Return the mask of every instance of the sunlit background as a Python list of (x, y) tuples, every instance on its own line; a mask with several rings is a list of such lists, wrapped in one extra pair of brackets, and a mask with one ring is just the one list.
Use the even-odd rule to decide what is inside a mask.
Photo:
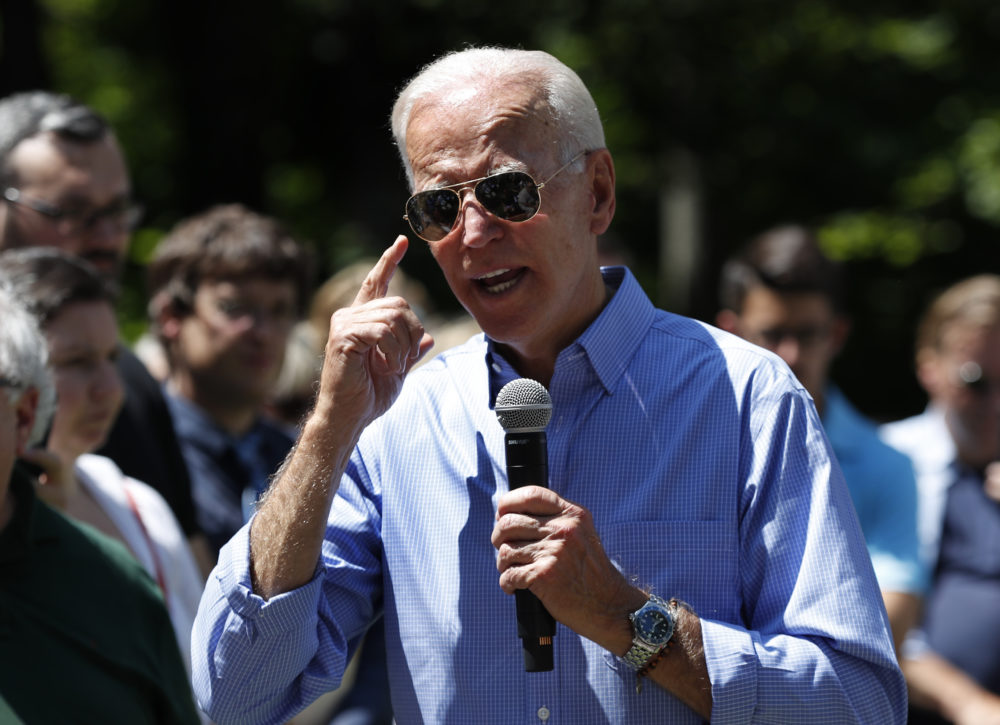
[[(504, 0), (425, 0), (401, 2), (334, 0), (1, 0), (0, 93), (42, 87), (70, 93), (102, 111), (113, 122), (129, 158), (137, 196), (149, 211), (135, 242), (122, 317), (131, 338), (145, 326), (142, 266), (161, 235), (178, 219), (217, 202), (239, 201), (280, 218), (319, 251), (319, 280), (359, 257), (376, 254), (406, 228), (401, 216), (407, 191), (388, 132), (388, 114), (395, 91), (424, 63), (463, 44), (501, 44), (548, 50), (575, 68), (589, 85), (602, 112), (618, 171), (619, 211), (607, 242), (625, 254), (646, 290), (662, 307), (708, 320), (714, 318), (717, 271), (723, 259), (749, 237), (780, 222), (796, 221), (817, 227), (828, 252), (850, 264), (855, 331), (833, 375), (861, 409), (880, 419), (900, 417), (924, 405), (911, 372), (914, 321), (932, 293), (968, 274), (1000, 270), (1000, 52), (1000, 8), (989, 2), (766, 0)], [(415, 245), (403, 268), (426, 284), (441, 310), (456, 306), (425, 248)]]

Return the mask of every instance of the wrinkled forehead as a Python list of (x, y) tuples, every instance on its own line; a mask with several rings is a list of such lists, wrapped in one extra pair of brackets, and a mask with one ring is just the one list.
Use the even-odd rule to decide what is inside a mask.
[(482, 84), (460, 84), (422, 97), (413, 106), (407, 129), (407, 149), (411, 165), (416, 176), (441, 164), (474, 161), (473, 157), (498, 151), (529, 164), (540, 163), (554, 154), (558, 133), (551, 107), (538, 88), (522, 79), (501, 82)]

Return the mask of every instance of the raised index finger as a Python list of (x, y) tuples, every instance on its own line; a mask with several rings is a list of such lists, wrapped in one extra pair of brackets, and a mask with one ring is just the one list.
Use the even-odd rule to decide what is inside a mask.
[(408, 247), (408, 238), (400, 234), (390, 247), (386, 249), (378, 261), (365, 278), (354, 300), (353, 306), (357, 306), (375, 299), (384, 298), (387, 294), (389, 284)]

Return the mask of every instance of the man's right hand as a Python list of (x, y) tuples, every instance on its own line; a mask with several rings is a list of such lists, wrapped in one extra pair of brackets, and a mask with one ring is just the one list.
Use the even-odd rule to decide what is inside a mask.
[(351, 306), (333, 313), (315, 408), (305, 422), (296, 445), (267, 492), (252, 523), (250, 533), (252, 583), (254, 591), (266, 599), (305, 584), (313, 576), (322, 545), (331, 504), (352, 451), (365, 427), (389, 408), (399, 394), (405, 376), (434, 343), (406, 301), (397, 297), (387, 297), (388, 285), (408, 246), (407, 238), (400, 235), (370, 271)]
[(332, 316), (317, 400), (317, 413), (336, 416), (338, 420), (351, 420), (357, 424), (357, 433), (388, 409), (400, 391), (404, 377), (433, 345), (433, 340), (406, 301), (398, 297), (387, 297), (389, 284), (408, 247), (408, 239), (400, 235), (384, 253), (365, 279), (352, 305), (336, 311)]

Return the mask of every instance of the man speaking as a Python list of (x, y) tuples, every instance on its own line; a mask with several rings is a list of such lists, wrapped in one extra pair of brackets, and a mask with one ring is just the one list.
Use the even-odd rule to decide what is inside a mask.
[[(204, 596), (194, 634), (194, 686), (203, 706), (218, 723), (283, 721), (339, 682), (353, 649), (373, 620), (384, 613), (393, 709), (398, 723), (545, 723), (904, 722), (906, 699), (878, 589), (846, 487), (808, 395), (777, 357), (712, 327), (655, 309), (627, 269), (598, 267), (596, 239), (609, 226), (615, 211), (615, 171), (593, 99), (576, 74), (546, 53), (474, 48), (444, 57), (423, 70), (402, 92), (393, 108), (393, 131), (413, 192), (404, 212), (415, 235), (429, 245), (453, 292), (485, 332), (406, 376), (433, 343), (404, 299), (386, 296), (387, 284), (408, 246), (400, 236), (370, 272), (353, 305), (333, 315), (316, 406), (255, 517), (225, 547)], [(521, 376), (539, 381), (551, 394), (552, 416), (547, 428), (548, 486), (507, 487), (503, 429), (491, 407), (503, 385)], [(557, 622), (553, 670), (526, 673), (516, 627), (514, 591), (529, 588)]]

